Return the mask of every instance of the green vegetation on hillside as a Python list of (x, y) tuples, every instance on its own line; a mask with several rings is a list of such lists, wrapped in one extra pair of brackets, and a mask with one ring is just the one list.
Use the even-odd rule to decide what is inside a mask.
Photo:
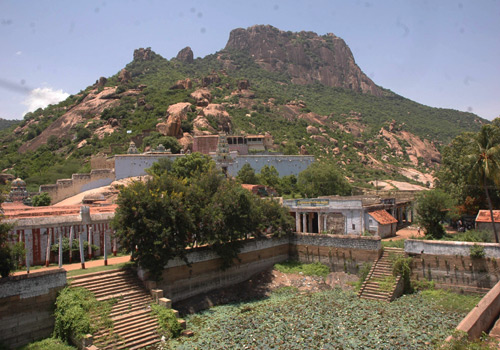
[[(424, 106), (387, 91), (381, 98), (341, 88), (326, 87), (320, 84), (306, 85), (293, 84), (286, 74), (264, 70), (246, 53), (234, 51), (222, 51), (187, 64), (174, 59), (167, 60), (151, 51), (151, 60), (134, 60), (125, 67), (131, 76), (131, 81), (119, 82), (118, 73), (107, 80), (106, 87), (117, 87), (116, 93), (110, 97), (119, 101), (118, 105), (106, 109), (100, 114), (82, 112), (82, 121), (67, 134), (50, 136), (47, 142), (33, 151), (17, 152), (22, 144), (32, 140), (65, 113), (81, 103), (92, 90), (103, 89), (90, 86), (60, 103), (27, 114), (19, 125), (23, 128), (20, 133), (0, 132), (0, 168), (26, 180), (31, 191), (37, 190), (39, 185), (53, 183), (60, 178), (70, 178), (72, 173), (89, 172), (89, 157), (101, 152), (110, 155), (125, 152), (131, 139), (142, 150), (148, 146), (154, 147), (161, 142), (168, 143), (167, 148), (177, 151), (180, 147), (172, 140), (161, 139), (155, 131), (156, 124), (164, 118), (169, 105), (180, 102), (188, 102), (193, 105), (182, 125), (182, 131), (187, 132), (193, 131), (193, 121), (198, 114), (191, 93), (201, 87), (201, 80), (210, 75), (218, 77), (208, 85), (213, 98), (212, 103), (223, 103), (232, 120), (233, 133), (245, 132), (251, 134), (269, 132), (273, 135), (276, 148), (288, 154), (297, 154), (300, 147), (304, 146), (308, 153), (333, 162), (359, 187), (370, 187), (369, 180), (387, 178), (415, 182), (398, 173), (397, 168), (403, 166), (415, 167), (409, 161), (404, 140), (400, 140), (403, 154), (396, 154), (378, 135), (379, 130), (394, 120), (399, 128), (441, 144), (447, 142), (464, 130), (478, 130), (481, 119), (473, 114)], [(292, 101), (303, 101), (302, 113), (313, 112), (327, 117), (325, 126), (290, 116), (285, 105)], [(233, 94), (241, 80), (248, 80), (254, 97), (244, 98)], [(116, 125), (113, 133), (100, 137), (93, 133), (111, 121)], [(305, 130), (309, 124), (322, 129), (321, 135), (327, 143), (315, 139)], [(194, 83), (191, 89), (170, 89), (177, 81), (188, 78)], [(369, 167), (362, 163), (368, 154), (388, 166)], [(361, 136), (355, 136), (347, 130), (351, 121), (363, 126)], [(353, 145), (355, 141), (371, 145), (361, 152)], [(125, 93), (130, 89), (137, 89), (138, 95)], [(211, 117), (206, 117), (212, 126), (218, 125)], [(338, 155), (331, 152), (336, 146), (340, 150)], [(427, 171), (422, 161), (419, 170)]]

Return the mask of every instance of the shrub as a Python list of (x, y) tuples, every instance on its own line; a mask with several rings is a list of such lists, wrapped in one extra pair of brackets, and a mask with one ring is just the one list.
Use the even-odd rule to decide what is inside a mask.
[(474, 244), (470, 249), (470, 257), (473, 258), (477, 259), (484, 258), (485, 256), (485, 254), (484, 247), (480, 245), (476, 244)]
[(32, 205), (36, 207), (41, 206), (46, 206), (50, 205), (51, 201), (51, 199), (48, 193), (47, 192), (43, 192), (39, 194), (34, 196), (32, 200)]
[(102, 302), (97, 300), (91, 291), (81, 288), (76, 288), (66, 287), (60, 293), (56, 300), (56, 308), (54, 312), (55, 319), (54, 336), (64, 341), (68, 342), (71, 336), (80, 338), (87, 334), (91, 334), (97, 331), (100, 327), (112, 328), (112, 321), (109, 316), (113, 301)]
[(182, 328), (179, 323), (178, 320), (172, 310), (156, 304), (152, 304), (151, 307), (153, 315), (158, 319), (159, 327), (159, 333), (167, 338), (165, 339), (176, 338), (181, 334)]
[(404, 285), (404, 293), (408, 293), (412, 291), (411, 282), (410, 280), (411, 276), (411, 266), (412, 258), (410, 257), (407, 258), (399, 254), (390, 254), (390, 258), (393, 268), (393, 276), (401, 275)]
[(76, 348), (72, 346), (66, 344), (62, 341), (60, 339), (54, 338), (48, 338), (35, 342), (31, 343), (21, 348), (20, 350), (75, 350)]

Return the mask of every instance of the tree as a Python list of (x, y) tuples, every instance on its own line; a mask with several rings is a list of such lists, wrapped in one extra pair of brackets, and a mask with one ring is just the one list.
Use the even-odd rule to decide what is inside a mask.
[(305, 170), (299, 174), (297, 184), (301, 194), (305, 197), (314, 197), (328, 195), (349, 195), (351, 192), (351, 186), (339, 171), (337, 166), (331, 162), (319, 162), (317, 161), (312, 164)]
[(176, 154), (179, 153), (182, 147), (179, 143), (175, 137), (169, 136), (165, 136), (156, 132), (144, 138), (142, 144), (143, 148), (149, 146), (154, 149), (158, 147), (161, 143), (166, 149), (170, 149), (172, 153)]
[(172, 170), (173, 162), (168, 158), (160, 158), (156, 163), (155, 161), (151, 167), (145, 170), (149, 175), (155, 176), (159, 176)]
[(112, 225), (122, 246), (130, 252), (139, 265), (150, 271), (154, 279), (159, 279), (164, 266), (172, 259), (176, 257), (185, 258), (185, 248), (189, 235), (194, 229), (191, 215), (185, 199), (187, 189), (183, 181), (169, 174), (165, 174), (146, 183), (136, 182), (121, 191), (117, 201), (118, 207), (113, 218)]
[(198, 174), (207, 172), (211, 169), (215, 167), (215, 163), (209, 156), (196, 152), (189, 155), (182, 157), (177, 158), (173, 163), (171, 171), (174, 175), (180, 178), (190, 179), (191, 178)]
[[(0, 277), (7, 277), (10, 273), (15, 267), (15, 260), (14, 255), (12, 249), (9, 244), (8, 239), (9, 232), (11, 228), (11, 225), (1, 222), (3, 217), (0, 211)], [(2, 202), (2, 197), (0, 195), (0, 206)]]
[(244, 184), (258, 184), (259, 182), (257, 175), (255, 173), (254, 169), (247, 163), (245, 163), (242, 167), (238, 173), (236, 178)]
[(453, 206), (453, 201), (450, 195), (438, 189), (433, 190), (423, 191), (417, 196), (416, 207), (417, 219), (420, 225), (424, 228), (426, 235), (435, 239), (439, 239), (443, 237), (445, 233), (445, 231), (441, 223), (447, 216), (449, 209)]
[(500, 138), (498, 128), (490, 125), (484, 125), (481, 129), (475, 141), (475, 150), (468, 156), (474, 161), (469, 177), (475, 177), (479, 180), (479, 184), (483, 187), (487, 200), (491, 218), (492, 226), (495, 237), (496, 243), (499, 243), (499, 238), (497, 232), (493, 214), (493, 208), (488, 188), (490, 184), (500, 184), (500, 146), (499, 142)]
[(51, 199), (48, 193), (47, 192), (43, 192), (39, 194), (34, 196), (32, 200), (32, 205), (36, 207), (41, 206), (49, 206), (51, 202)]
[(279, 193), (281, 194), (279, 173), (275, 167), (266, 165), (265, 166), (261, 168), (260, 174), (258, 176), (259, 183), (263, 185), (268, 186), (274, 189)]

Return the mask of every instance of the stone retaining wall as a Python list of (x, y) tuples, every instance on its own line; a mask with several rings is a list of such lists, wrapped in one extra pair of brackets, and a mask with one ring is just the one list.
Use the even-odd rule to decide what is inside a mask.
[(66, 284), (66, 270), (58, 269), (4, 278), (0, 279), (0, 343), (10, 348), (16, 348), (27, 344), (33, 341), (51, 336), (54, 328), (54, 319), (53, 315), (54, 305), (58, 291), (62, 289)]

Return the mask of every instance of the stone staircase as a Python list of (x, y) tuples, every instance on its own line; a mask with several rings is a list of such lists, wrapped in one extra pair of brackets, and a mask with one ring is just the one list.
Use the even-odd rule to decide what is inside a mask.
[(397, 292), (401, 289), (402, 292), (402, 283), (401, 276), (394, 277), (390, 258), (393, 254), (404, 255), (404, 250), (399, 248), (384, 248), (383, 253), (372, 266), (358, 293), (359, 298), (384, 301), (390, 302), (399, 296)]
[(118, 301), (113, 305), (110, 316), (113, 321), (113, 329), (111, 333), (108, 329), (101, 329), (93, 335), (93, 345), (99, 349), (127, 349), (131, 350), (138, 349), (146, 349), (160, 343), (160, 336), (157, 331), (158, 322), (151, 314), (150, 306), (153, 302), (153, 299), (140, 280), (129, 270), (108, 270), (108, 271), (74, 277), (69, 279), (71, 287), (81, 287), (90, 290), (100, 302), (114, 298)]

